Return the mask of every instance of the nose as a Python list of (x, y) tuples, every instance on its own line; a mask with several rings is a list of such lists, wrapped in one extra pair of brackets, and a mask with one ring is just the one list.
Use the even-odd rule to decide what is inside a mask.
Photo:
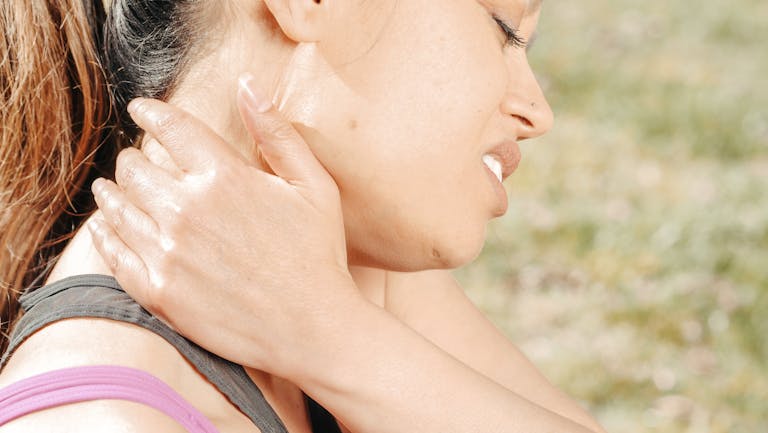
[(541, 136), (552, 128), (554, 120), (553, 113), (529, 64), (526, 56), (523, 50), (516, 50), (513, 55), (508, 56), (509, 76), (508, 85), (502, 103), (501, 110), (503, 114), (511, 116), (517, 120), (518, 126), (517, 140), (521, 140)]

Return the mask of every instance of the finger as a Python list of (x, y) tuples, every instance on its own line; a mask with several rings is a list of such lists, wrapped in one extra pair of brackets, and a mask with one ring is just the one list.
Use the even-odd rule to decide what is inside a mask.
[(173, 160), (180, 169), (186, 172), (198, 173), (206, 170), (210, 165), (220, 161), (227, 163), (227, 159), (235, 159), (243, 161), (243, 157), (230, 146), (217, 134), (200, 120), (181, 109), (155, 99), (137, 98), (129, 103), (128, 108), (129, 113), (136, 124), (158, 140), (161, 145), (165, 147)]
[(167, 150), (156, 140), (153, 138), (149, 137), (142, 145), (141, 150), (148, 160), (172, 176), (177, 179), (181, 179), (183, 173), (172, 159)]
[(172, 207), (172, 199), (178, 182), (169, 173), (150, 162), (142, 152), (135, 148), (130, 147), (121, 151), (117, 158), (115, 176), (117, 183), (127, 195), (135, 206), (147, 213), (154, 218), (157, 218), (170, 207)]
[(255, 139), (263, 156), (276, 175), (296, 186), (310, 186), (316, 183), (330, 180), (330, 176), (314, 155), (305, 141), (296, 130), (269, 101), (259, 90), (252, 76), (246, 74), (239, 79), (238, 104), (244, 124)]
[(149, 285), (148, 269), (140, 257), (130, 249), (111, 227), (105, 222), (93, 216), (87, 224), (92, 237), (94, 246), (114, 276), (123, 288), (130, 292), (131, 296), (143, 305), (142, 300), (146, 300), (146, 289)]
[(117, 184), (104, 179), (97, 179), (92, 185), (92, 190), (96, 203), (101, 211), (104, 222), (123, 240), (127, 247), (137, 252), (155, 250), (154, 254), (144, 254), (145, 259), (157, 255), (158, 247), (153, 248), (160, 236), (159, 228), (153, 219), (133, 204)]

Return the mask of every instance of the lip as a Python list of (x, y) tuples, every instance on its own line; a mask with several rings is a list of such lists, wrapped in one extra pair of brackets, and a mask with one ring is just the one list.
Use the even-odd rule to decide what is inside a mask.
[(499, 143), (484, 153), (487, 154), (492, 155), (498, 158), (502, 165), (502, 181), (509, 177), (518, 167), (522, 157), (518, 144), (515, 140), (510, 140)]
[(503, 185), (492, 171), (484, 164), (482, 164), (490, 183), (496, 197), (496, 204), (493, 213), (493, 217), (498, 217), (503, 216), (507, 212), (508, 206), (508, 200), (506, 190)]
[(482, 164), (491, 183), (497, 199), (495, 208), (493, 213), (494, 217), (499, 217), (505, 214), (508, 208), (508, 200), (506, 190), (502, 182), (512, 174), (517, 168), (521, 160), (521, 153), (517, 142), (513, 140), (509, 140), (498, 143), (483, 154), (491, 155), (498, 159), (502, 167), (502, 180), (500, 181), (487, 165)]

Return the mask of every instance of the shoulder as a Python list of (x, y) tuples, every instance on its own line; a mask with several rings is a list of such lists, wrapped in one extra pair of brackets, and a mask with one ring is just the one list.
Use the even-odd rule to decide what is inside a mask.
[(137, 403), (113, 400), (99, 400), (68, 405), (49, 409), (16, 419), (0, 427), (0, 433), (67, 432), (131, 433), (154, 431), (173, 433), (187, 433), (186, 429), (174, 420), (159, 411)]
[(0, 375), (0, 386), (28, 377), (56, 369), (89, 365), (118, 365), (143, 370), (157, 377), (176, 389), (191, 368), (177, 350), (161, 336), (135, 323), (154, 323), (153, 318), (121, 290), (113, 278), (105, 275), (78, 274), (47, 283), (44, 287), (22, 297), (22, 305), (27, 311), (16, 324), (13, 339), (21, 340)]
[[(14, 353), (0, 375), (0, 388), (23, 379), (47, 372), (70, 367), (92, 365), (118, 365), (142, 370), (156, 377), (172, 388), (190, 403), (213, 421), (216, 414), (226, 413), (226, 399), (192, 367), (177, 350), (158, 335), (134, 325), (106, 319), (88, 318), (59, 320), (43, 328), (28, 338)], [(181, 432), (186, 431), (169, 417), (154, 409), (135, 403), (113, 400), (100, 400), (64, 406), (43, 411), (21, 418), (0, 428), (0, 432), (5, 433), (20, 431), (88, 431), (111, 432), (156, 431)]]
[(160, 336), (134, 325), (113, 320), (97, 318), (71, 318), (57, 321), (46, 326), (29, 337), (14, 353), (0, 376), (0, 386), (34, 375), (57, 369), (87, 365), (121, 365), (147, 371), (172, 386), (179, 381), (184, 358)]

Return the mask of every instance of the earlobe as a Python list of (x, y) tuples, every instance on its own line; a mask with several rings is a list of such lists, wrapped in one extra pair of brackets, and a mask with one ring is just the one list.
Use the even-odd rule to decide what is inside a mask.
[(330, 16), (330, 9), (332, 0), (264, 0), (264, 2), (287, 37), (297, 42), (317, 42), (322, 39), (326, 30)]

